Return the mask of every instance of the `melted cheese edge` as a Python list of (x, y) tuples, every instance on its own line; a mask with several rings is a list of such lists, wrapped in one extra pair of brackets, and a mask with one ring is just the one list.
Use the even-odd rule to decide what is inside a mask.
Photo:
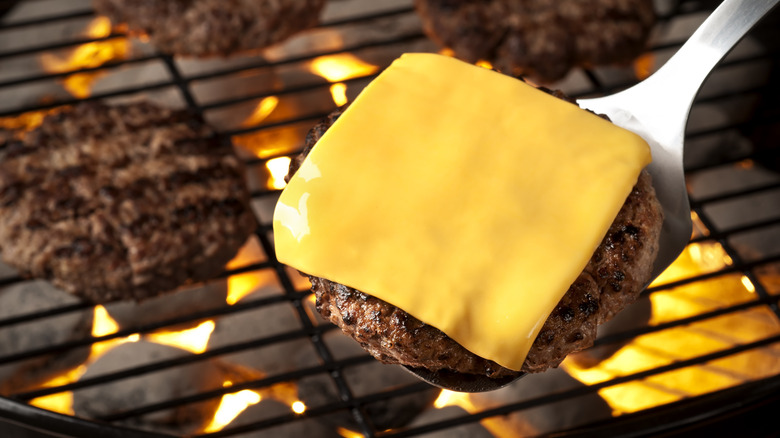
[(273, 222), (277, 259), (301, 271), (353, 287), (395, 305), (424, 322), (439, 329), (473, 353), (518, 371), (543, 323), (588, 262), (651, 156), (648, 145), (637, 135), (515, 79), (447, 57), (431, 54), (404, 54), (366, 88), (317, 143), (280, 196)]

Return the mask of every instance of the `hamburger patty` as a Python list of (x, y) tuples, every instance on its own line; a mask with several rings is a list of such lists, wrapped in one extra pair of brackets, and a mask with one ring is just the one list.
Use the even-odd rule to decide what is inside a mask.
[(163, 52), (191, 56), (225, 56), (247, 50), (263, 48), (282, 41), (299, 31), (315, 26), (326, 0), (105, 0), (93, 0), (96, 12), (109, 17), (114, 25), (126, 24), (130, 32), (146, 34), (153, 44)]
[(562, 79), (572, 67), (600, 65), (629, 62), (642, 52), (655, 19), (652, 0), (415, 0), (415, 6), (422, 19), (426, 34), (440, 45), (451, 48), (457, 57), (472, 63), (484, 59), (506, 74), (522, 74), (544, 82)]
[[(568, 354), (591, 346), (595, 340), (597, 326), (606, 321), (627, 305), (633, 302), (648, 281), (657, 251), (662, 221), (662, 211), (647, 171), (643, 170), (621, 210), (584, 270), (568, 290), (546, 321), (533, 344), (522, 368), (523, 372), (540, 372), (558, 365)], [(323, 278), (309, 276), (317, 301), (317, 308), (322, 315), (338, 326), (380, 361), (436, 371), (443, 369), (472, 374), (482, 374), (496, 378), (510, 376), (518, 373), (470, 352), (439, 330), (422, 322), (395, 306), (357, 290)], [(342, 113), (337, 110), (309, 131), (303, 152), (292, 161), (287, 178), (291, 178), (313, 146)], [(551, 92), (554, 96), (570, 100), (558, 92)]]
[(255, 219), (249, 207), (249, 194), (243, 180), (243, 166), (228, 144), (224, 146), (201, 119), (184, 111), (173, 111), (144, 103), (110, 106), (98, 103), (83, 103), (45, 118), (39, 127), (25, 134), (21, 141), (10, 140), (0, 148), (0, 244), (3, 260), (18, 269), (21, 275), (50, 279), (55, 285), (91, 302), (104, 302), (121, 299), (143, 299), (175, 288), (188, 281), (200, 281), (218, 275), (255, 228)]

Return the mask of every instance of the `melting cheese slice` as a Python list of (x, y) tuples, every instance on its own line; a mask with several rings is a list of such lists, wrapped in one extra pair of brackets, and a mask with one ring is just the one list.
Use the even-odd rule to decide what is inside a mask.
[(274, 214), (276, 252), (280, 261), (304, 272), (353, 287), (395, 305), (428, 324), (437, 327), (473, 353), (519, 371), (542, 324), (590, 259), (650, 158), (649, 146), (638, 136), (511, 77), (435, 54), (404, 54), (368, 86), (317, 143), (281, 195)]

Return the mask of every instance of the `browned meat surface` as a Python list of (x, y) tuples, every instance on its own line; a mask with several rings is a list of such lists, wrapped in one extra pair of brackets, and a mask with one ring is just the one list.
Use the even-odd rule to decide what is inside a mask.
[(111, 107), (97, 103), (85, 103), (46, 118), (41, 126), (25, 135), (21, 141), (11, 140), (0, 148), (0, 244), (3, 260), (18, 269), (24, 275), (49, 279), (57, 286), (90, 301), (103, 302), (120, 299), (141, 299), (174, 289), (185, 282), (204, 280), (219, 273), (255, 228), (255, 220), (248, 205), (249, 195), (243, 180), (243, 167), (231, 148), (221, 145), (210, 128), (198, 118), (183, 111), (173, 111), (142, 103)]
[(99, 14), (108, 16), (115, 25), (124, 24), (131, 33), (139, 33), (148, 36), (151, 42), (163, 52), (181, 55), (201, 56), (226, 55), (253, 49), (260, 49), (284, 40), (297, 32), (315, 25), (326, 0), (105, 0), (94, 0), (95, 9)]
[[(539, 372), (558, 365), (568, 354), (591, 346), (595, 339), (598, 326), (636, 299), (648, 280), (658, 248), (658, 240), (662, 223), (662, 212), (647, 172), (643, 170), (636, 185), (584, 271), (569, 289), (545, 323), (531, 349), (522, 370), (526, 372)], [(310, 276), (319, 312), (360, 343), (365, 349), (382, 362), (395, 363), (432, 370), (448, 369), (463, 373), (482, 374), (496, 378), (513, 375), (517, 372), (504, 368), (494, 362), (474, 355), (439, 330), (422, 322), (396, 307), (362, 292), (322, 278)], [(303, 152), (291, 162), (288, 179), (294, 174), (310, 150), (341, 113), (337, 111), (310, 130)], [(560, 92), (545, 90), (557, 97), (570, 100)]]
[(440, 45), (451, 48), (457, 57), (470, 62), (485, 60), (504, 73), (516, 75), (522, 74), (542, 82), (550, 82), (563, 78), (572, 67), (625, 63), (634, 59), (644, 48), (655, 18), (652, 0), (414, 0), (417, 10), (422, 18), (426, 34)]

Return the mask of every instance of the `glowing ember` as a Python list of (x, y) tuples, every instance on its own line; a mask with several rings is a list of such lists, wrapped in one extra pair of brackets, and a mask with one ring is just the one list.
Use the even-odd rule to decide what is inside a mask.
[[(94, 320), (92, 334), (95, 337), (107, 336), (117, 332), (119, 327), (117, 323), (109, 315), (106, 309), (101, 305), (97, 305), (94, 310)], [(120, 338), (108, 340), (96, 343), (92, 345), (92, 349), (89, 357), (86, 363), (91, 363), (111, 349), (123, 343), (130, 342), (136, 342), (141, 338), (137, 333), (124, 338)]]
[(493, 67), (491, 63), (487, 61), (483, 60), (480, 60), (476, 62), (476, 65), (481, 67), (489, 69), (493, 69)]
[[(687, 246), (679, 263), (674, 263), (666, 270), (653, 282), (651, 286), (655, 286), (690, 277), (698, 272), (706, 273), (716, 271), (724, 268), (732, 264), (732, 260), (719, 244), (715, 243), (693, 243)], [(681, 263), (686, 257), (690, 260), (690, 264)]]
[(755, 167), (755, 163), (753, 160), (749, 159), (745, 159), (737, 163), (736, 164), (737, 167), (744, 170), (751, 169)]
[(378, 69), (378, 67), (364, 62), (358, 58), (350, 54), (339, 54), (315, 58), (311, 63), (310, 68), (312, 72), (324, 78), (330, 82), (334, 83), (330, 90), (334, 101), (338, 107), (347, 103), (346, 90), (346, 85), (341, 82), (352, 78), (369, 75), (375, 73)]
[[(211, 422), (203, 431), (205, 433), (211, 433), (219, 431), (226, 427), (239, 415), (250, 406), (256, 404), (265, 399), (273, 399), (283, 403), (290, 404), (292, 409), (298, 414), (305, 411), (305, 405), (301, 402), (297, 400), (297, 386), (292, 383), (280, 383), (264, 389), (260, 391), (244, 390), (224, 395)], [(230, 387), (234, 383), (230, 381), (225, 381), (223, 387)], [(300, 413), (295, 409), (301, 409), (297, 404), (299, 402), (302, 409)]]
[(152, 333), (146, 336), (149, 341), (157, 343), (176, 347), (198, 354), (206, 351), (210, 336), (215, 327), (214, 321), (210, 320), (202, 323), (194, 328), (180, 331)]
[[(762, 306), (756, 307), (637, 337), (610, 358), (591, 368), (580, 367), (573, 361), (564, 361), (562, 366), (570, 375), (587, 384), (593, 384), (680, 361), (723, 350), (776, 335), (780, 330), (770, 310)], [(616, 415), (633, 412), (730, 387), (752, 380), (767, 377), (780, 372), (780, 357), (772, 352), (755, 349), (697, 366), (690, 367), (603, 389), (599, 393), (612, 407)], [(658, 291), (650, 295), (653, 311), (651, 326), (670, 322), (742, 303), (753, 299), (754, 286), (745, 275), (729, 274), (698, 281), (666, 291)], [(730, 265), (733, 261), (719, 244), (710, 242), (690, 245), (654, 284), (661, 284), (719, 270)]]
[(305, 412), (306, 408), (305, 404), (300, 401), (296, 401), (291, 405), (291, 409), (297, 414), (301, 414)]
[[(299, 144), (300, 140), (299, 134), (295, 130), (288, 127), (283, 129), (261, 130), (233, 136), (232, 140), (234, 144), (246, 150), (261, 159), (290, 152)], [(273, 115), (280, 114), (279, 117), (285, 117), (284, 109), (280, 110), (280, 99), (275, 96), (269, 96), (264, 98), (258, 103), (253, 111), (239, 126), (246, 128), (252, 128), (257, 127), (264, 121)]]
[(288, 172), (289, 165), (291, 161), (291, 158), (286, 156), (272, 159), (266, 162), (266, 167), (272, 176), (268, 184), (270, 189), (275, 189), (279, 190), (284, 188), (286, 184), (284, 179)]
[[(256, 290), (269, 280), (256, 272), (249, 272), (232, 275), (227, 279), (227, 286), (228, 288), (226, 301), (228, 305), (233, 305), (247, 295)], [(247, 242), (239, 251), (237, 255), (226, 265), (226, 269), (230, 270), (240, 268), (256, 262), (264, 258), (264, 254), (256, 239), (250, 238)]]
[[(243, 390), (238, 392), (224, 395), (217, 409), (217, 411), (211, 423), (204, 429), (204, 433), (210, 433), (220, 431), (229, 424), (242, 412), (250, 406), (260, 402), (262, 398), (260, 394), (250, 390)], [(231, 382), (226, 382), (226, 386), (230, 386)]]
[(750, 279), (746, 276), (743, 275), (741, 278), (741, 281), (747, 291), (751, 293), (755, 293), (756, 289), (754, 285)]
[[(29, 404), (44, 409), (63, 414), (74, 415), (73, 406), (73, 392), (62, 392), (40, 397), (30, 400)], [(41, 385), (42, 388), (54, 387), (76, 382), (86, 370), (86, 366), (82, 365), (73, 369), (66, 373), (56, 377)]]
[[(450, 406), (457, 406), (461, 408), (469, 414), (475, 414), (490, 406), (477, 406), (471, 394), (442, 390), (440, 394), (434, 403), (434, 407), (440, 409)], [(489, 430), (494, 437), (499, 438), (507, 438), (519, 436), (512, 426), (505, 422), (502, 417), (490, 417), (479, 422), (485, 429)]]
[(237, 274), (229, 277), (227, 281), (228, 285), (227, 304), (232, 305), (239, 301), (242, 298), (257, 289), (262, 283), (261, 279), (255, 274), (250, 272), (250, 273)]
[(255, 109), (249, 117), (241, 123), (241, 127), (249, 127), (260, 124), (264, 120), (275, 110), (278, 105), (279, 101), (278, 97), (274, 96), (270, 96), (261, 100), (258, 104)]
[(340, 427), (338, 428), (337, 429), (337, 433), (344, 438), (364, 438), (364, 435), (354, 431)]
[(0, 117), (0, 129), (11, 131), (29, 131), (40, 126), (45, 116), (50, 114), (54, 114), (66, 107), (61, 107), (43, 111), (27, 112), (14, 117)]
[(348, 103), (348, 99), (346, 95), (347, 86), (343, 83), (338, 83), (331, 85), (330, 90), (335, 104), (340, 107)]
[[(109, 40), (83, 44), (77, 48), (67, 57), (63, 58), (50, 54), (44, 54), (41, 58), (41, 63), (46, 70), (53, 73), (63, 73), (86, 68), (94, 68), (116, 59), (124, 59), (127, 55), (129, 44), (125, 38), (113, 38)], [(63, 85), (74, 97), (84, 98), (89, 97), (92, 83), (103, 73), (95, 72), (71, 74), (63, 81)], [(111, 22), (105, 17), (97, 17), (90, 24), (85, 35), (91, 38), (103, 38), (109, 36), (111, 32)]]
[(331, 82), (340, 82), (352, 78), (371, 74), (377, 71), (378, 67), (364, 62), (352, 54), (343, 54), (333, 55), (318, 57), (311, 61), (311, 71)]
[(634, 73), (637, 79), (641, 81), (648, 77), (652, 74), (655, 63), (655, 56), (651, 53), (646, 53), (641, 55), (634, 61), (633, 65)]
[(462, 393), (446, 390), (442, 390), (439, 396), (434, 403), (434, 407), (441, 409), (447, 406), (459, 406), (466, 410), (473, 409), (473, 405), (468, 394), (469, 393)]
[[(94, 362), (109, 350), (123, 343), (130, 342), (137, 342), (141, 335), (133, 334), (128, 337), (108, 340), (93, 344), (89, 355), (85, 363), (44, 383), (41, 387), (54, 387), (69, 384), (77, 381), (86, 372), (88, 365)], [(73, 415), (73, 392), (61, 392), (33, 399), (29, 404), (60, 413)], [(99, 337), (113, 334), (118, 331), (118, 324), (109, 315), (105, 308), (101, 305), (97, 305), (94, 309), (92, 337)]]

